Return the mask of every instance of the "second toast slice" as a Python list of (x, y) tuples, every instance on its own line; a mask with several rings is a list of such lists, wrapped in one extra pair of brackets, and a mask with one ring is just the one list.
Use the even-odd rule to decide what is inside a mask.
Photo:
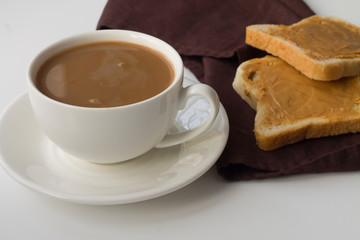
[(344, 78), (339, 81), (326, 82), (313, 80), (300, 73), (290, 65), (276, 57), (268, 56), (263, 58), (250, 60), (241, 64), (238, 68), (233, 84), (234, 89), (251, 107), (257, 111), (255, 118), (254, 130), (256, 139), (259, 147), (264, 150), (273, 150), (288, 144), (295, 143), (305, 139), (322, 137), (347, 133), (360, 132), (360, 77), (350, 77)]

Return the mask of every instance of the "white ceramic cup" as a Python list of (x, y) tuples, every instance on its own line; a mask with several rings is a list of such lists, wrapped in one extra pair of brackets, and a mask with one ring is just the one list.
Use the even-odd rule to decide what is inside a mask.
[[(197, 84), (182, 88), (183, 78), (183, 63), (178, 53), (168, 44), (161, 40), (143, 33), (124, 30), (100, 30), (69, 37), (46, 48), (37, 55), (31, 63), (28, 72), (28, 82), (29, 96), (33, 111), (41, 129), (53, 143), (67, 153), (87, 161), (98, 163), (115, 163), (131, 159), (141, 155), (155, 147), (161, 148), (171, 146), (188, 141), (205, 132), (211, 125), (217, 116), (220, 104), (216, 92), (209, 86), (202, 84)], [(135, 43), (152, 48), (164, 54), (172, 63), (175, 73), (174, 80), (171, 85), (159, 94), (146, 100), (125, 106), (97, 108), (75, 106), (59, 102), (48, 97), (39, 91), (34, 84), (37, 71), (44, 62), (55, 54), (63, 50), (79, 45), (106, 41), (119, 41)], [(179, 109), (183, 108), (188, 98), (194, 95), (201, 95), (209, 102), (211, 113), (205, 122), (197, 128), (177, 134), (169, 134), (168, 132), (172, 125)]]

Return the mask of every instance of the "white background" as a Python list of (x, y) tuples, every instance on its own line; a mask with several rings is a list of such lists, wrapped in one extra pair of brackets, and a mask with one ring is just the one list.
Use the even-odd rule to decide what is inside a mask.
[[(90, 206), (67, 203), (38, 194), (20, 185), (0, 169), (0, 239), (8, 240), (27, 239), (176, 239), (298, 239), (360, 239), (360, 172), (342, 173), (333, 173), (284, 177), (273, 179), (230, 183), (220, 179), (213, 167), (209, 172), (187, 187), (160, 198), (133, 204), (110, 206)], [(0, 0), (0, 112), (21, 93), (26, 90), (25, 78), (27, 66), (35, 54), (47, 45), (64, 37), (81, 32), (94, 30), (101, 14), (106, 1), (66, 0), (56, 1), (34, 0)], [(317, 14), (337, 16), (360, 26), (360, 2), (356, 0), (331, 1), (327, 0), (306, 0), (308, 4)]]

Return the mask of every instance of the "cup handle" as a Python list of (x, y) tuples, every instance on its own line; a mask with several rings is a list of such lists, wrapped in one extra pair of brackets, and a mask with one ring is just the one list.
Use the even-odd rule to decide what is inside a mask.
[(184, 132), (173, 134), (169, 134), (164, 137), (155, 147), (160, 148), (168, 147), (182, 143), (190, 140), (200, 135), (209, 129), (209, 128), (215, 120), (217, 116), (219, 111), (220, 103), (218, 96), (214, 89), (207, 85), (203, 84), (194, 84), (182, 89), (180, 93), (179, 102), (180, 109), (184, 108), (188, 98), (192, 96), (199, 95), (205, 98), (209, 104), (211, 110), (210, 114), (206, 120), (199, 126), (193, 129)]

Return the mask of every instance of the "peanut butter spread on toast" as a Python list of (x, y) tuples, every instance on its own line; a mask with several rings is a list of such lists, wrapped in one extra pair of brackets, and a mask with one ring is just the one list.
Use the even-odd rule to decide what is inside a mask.
[(324, 18), (315, 15), (315, 16), (306, 19), (298, 24), (290, 25), (291, 26), (280, 25), (276, 28), (270, 29), (270, 34), (286, 39), (295, 45), (305, 50), (306, 54), (317, 60), (324, 60), (330, 58), (337, 58), (341, 59), (348, 58), (360, 57), (360, 29), (350, 24), (340, 21), (336, 21), (328, 18)]
[(273, 125), (277, 125), (285, 123), (291, 123), (297, 120), (314, 117), (318, 117), (332, 119), (347, 117), (360, 114), (360, 77), (350, 77), (335, 81), (328, 82), (311, 80), (283, 61), (277, 58), (271, 57), (267, 57), (257, 61), (253, 61), (252, 64), (247, 64), (243, 71), (254, 86), (261, 91), (261, 96), (257, 104), (266, 105), (265, 111), (270, 111), (263, 114), (268, 117), (266, 120)]

